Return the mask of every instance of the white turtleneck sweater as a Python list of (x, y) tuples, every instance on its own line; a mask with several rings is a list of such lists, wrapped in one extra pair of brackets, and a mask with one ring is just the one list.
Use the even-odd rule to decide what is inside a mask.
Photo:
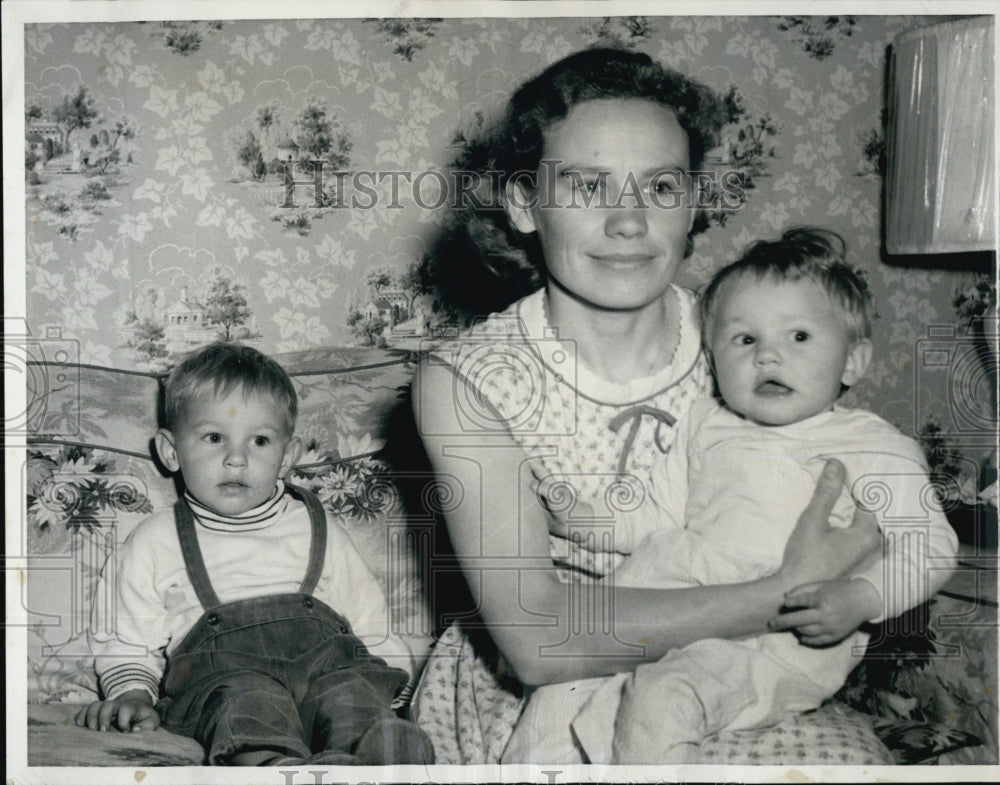
[[(167, 658), (204, 613), (186, 571), (176, 529), (173, 506), (144, 519), (123, 542), (116, 560), (112, 554), (101, 578), (95, 600), (91, 644), (102, 693), (109, 699), (133, 689), (145, 689), (156, 701)], [(233, 518), (209, 511), (188, 496), (195, 519), (198, 541), (212, 586), (222, 604), (262, 596), (298, 592), (308, 566), (312, 527), (306, 506), (286, 493), (280, 479), (275, 494), (263, 505)], [(355, 634), (374, 655), (384, 658), (389, 665), (413, 672), (411, 653), (403, 641), (390, 632), (388, 607), (382, 590), (343, 528), (330, 522), (323, 570), (313, 595), (349, 620)]]

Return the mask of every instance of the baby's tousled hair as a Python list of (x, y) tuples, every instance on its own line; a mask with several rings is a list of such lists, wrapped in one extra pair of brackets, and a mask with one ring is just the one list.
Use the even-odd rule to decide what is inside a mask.
[(797, 227), (785, 231), (779, 240), (762, 240), (751, 244), (739, 259), (718, 271), (703, 291), (700, 298), (700, 316), (705, 346), (710, 344), (713, 311), (725, 284), (748, 275), (756, 280), (795, 281), (806, 278), (820, 285), (833, 302), (840, 306), (852, 341), (871, 338), (873, 307), (870, 293), (864, 278), (846, 262), (846, 244), (842, 237), (833, 231), (812, 227)]
[(192, 400), (207, 393), (221, 398), (228, 395), (234, 390), (241, 389), (245, 397), (259, 395), (272, 397), (284, 410), (288, 433), (293, 433), (297, 410), (297, 397), (292, 382), (286, 371), (274, 360), (252, 347), (232, 343), (218, 342), (200, 348), (189, 355), (171, 371), (165, 383), (164, 394), (164, 425), (170, 431), (181, 423)]

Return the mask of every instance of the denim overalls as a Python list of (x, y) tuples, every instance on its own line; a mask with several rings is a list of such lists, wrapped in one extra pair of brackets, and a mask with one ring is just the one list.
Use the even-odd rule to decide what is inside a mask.
[(328, 751), (322, 760), (331, 764), (429, 763), (430, 744), (415, 724), (399, 719), (389, 705), (407, 681), (407, 673), (370, 654), (352, 631), (348, 620), (311, 595), (322, 573), (327, 537), (327, 520), (320, 502), (309, 492), (287, 484), (287, 490), (307, 505), (312, 527), (309, 561), (299, 592), (221, 603), (211, 584), (198, 542), (193, 513), (183, 497), (175, 504), (175, 522), (188, 576), (205, 612), (169, 657), (163, 684), (165, 696), (157, 706), (165, 727), (198, 740), (205, 746), (210, 765), (227, 764), (236, 752), (273, 751), (278, 756), (308, 759), (313, 752)]

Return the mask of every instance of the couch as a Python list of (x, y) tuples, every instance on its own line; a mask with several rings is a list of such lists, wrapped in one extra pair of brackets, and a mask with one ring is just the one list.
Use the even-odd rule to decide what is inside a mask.
[[(92, 659), (87, 655), (86, 630), (99, 616), (92, 613), (97, 575), (123, 538), (148, 512), (171, 505), (176, 497), (175, 484), (150, 455), (161, 378), (154, 374), (85, 366), (71, 368), (47, 364), (33, 369), (28, 412), (30, 430), (23, 472), (29, 501), (23, 539), (28, 559), (26, 607), (31, 609), (28, 637), (28, 763), (32, 766), (168, 766), (201, 764), (203, 751), (195, 742), (161, 730), (147, 734), (97, 734), (75, 727), (71, 719), (80, 705), (97, 698)], [(389, 596), (395, 631), (407, 637), (416, 651), (429, 651), (435, 626), (448, 619), (431, 613), (422, 578), (439, 545), (434, 517), (451, 490), (430, 478), (417, 459), (407, 396), (414, 355), (401, 350), (350, 348), (315, 349), (276, 357), (292, 375), (301, 402), (297, 433), (308, 448), (290, 479), (314, 490), (348, 532)], [(877, 630), (867, 657), (839, 696), (830, 717), (846, 704), (870, 713), (873, 726), (899, 763), (997, 764), (996, 559), (994, 539), (992, 551), (977, 542), (963, 544), (963, 567), (947, 589), (909, 620), (913, 627), (890, 635)], [(790, 763), (823, 763), (822, 735), (790, 739)], [(746, 750), (739, 762), (752, 762), (758, 751)]]

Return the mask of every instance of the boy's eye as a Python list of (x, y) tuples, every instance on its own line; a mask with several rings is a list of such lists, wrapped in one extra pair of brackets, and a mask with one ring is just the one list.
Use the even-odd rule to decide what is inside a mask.
[(739, 345), (751, 345), (755, 343), (755, 339), (754, 336), (747, 334), (741, 334), (735, 337), (735, 342)]
[(270, 439), (265, 436), (255, 436), (253, 442), (254, 445), (260, 447), (266, 446), (270, 443)]
[(793, 337), (796, 342), (803, 342), (808, 341), (811, 336), (805, 331), (799, 330), (794, 332)]
[(212, 432), (207, 434), (202, 438), (206, 441), (213, 444), (220, 443), (223, 439), (222, 434), (217, 432)]

